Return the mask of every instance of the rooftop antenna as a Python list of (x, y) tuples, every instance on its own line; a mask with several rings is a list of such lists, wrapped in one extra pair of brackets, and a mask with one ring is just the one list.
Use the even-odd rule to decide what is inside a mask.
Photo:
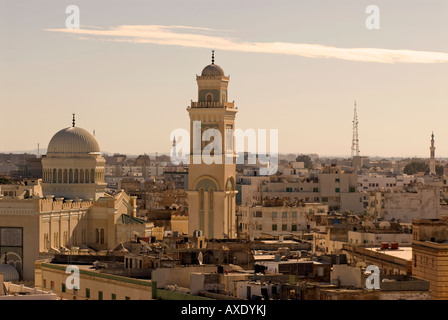
[(357, 156), (359, 156), (360, 151), (359, 150), (358, 130), (358, 122), (356, 106), (356, 100), (354, 103), (354, 118), (352, 122), (353, 122), (353, 135), (352, 140), (351, 155), (352, 157)]
[(71, 114), (73, 115), (72, 126), (73, 127), (75, 127), (75, 113)]
[(40, 155), (40, 149), (39, 144), (38, 142), (37, 151), (37, 156), (39, 159)]

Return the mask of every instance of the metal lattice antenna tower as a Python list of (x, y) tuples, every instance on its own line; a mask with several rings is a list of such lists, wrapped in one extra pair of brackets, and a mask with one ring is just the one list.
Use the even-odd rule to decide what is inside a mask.
[(357, 156), (359, 156), (360, 151), (359, 150), (358, 130), (358, 121), (356, 107), (356, 100), (354, 103), (354, 118), (352, 122), (353, 122), (353, 135), (352, 140), (351, 155), (352, 157)]

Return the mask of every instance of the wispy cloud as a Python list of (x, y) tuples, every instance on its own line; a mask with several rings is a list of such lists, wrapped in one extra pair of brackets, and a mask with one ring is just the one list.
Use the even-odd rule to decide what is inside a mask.
[(318, 58), (337, 59), (361, 62), (390, 63), (448, 63), (448, 53), (441, 52), (406, 50), (399, 50), (376, 48), (341, 48), (323, 45), (282, 42), (250, 42), (217, 34), (227, 30), (219, 30), (187, 26), (138, 25), (123, 25), (117, 27), (105, 28), (91, 27), (76, 29), (45, 29), (48, 31), (65, 33), (75, 35), (82, 39), (96, 39), (121, 42), (144, 43), (213, 49), (244, 52), (294, 55), (311, 58)]

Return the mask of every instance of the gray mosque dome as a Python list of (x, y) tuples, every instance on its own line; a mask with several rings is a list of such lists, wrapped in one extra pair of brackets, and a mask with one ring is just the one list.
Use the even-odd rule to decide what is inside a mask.
[(202, 72), (201, 76), (224, 76), (224, 72), (222, 68), (219, 66), (214, 64), (210, 64), (203, 69)]
[(62, 153), (100, 153), (100, 149), (99, 144), (95, 137), (88, 131), (82, 128), (72, 126), (61, 130), (54, 135), (50, 141), (48, 146), (47, 153), (61, 154)]
[(222, 68), (219, 66), (214, 64), (214, 50), (212, 50), (212, 63), (204, 68), (202, 71), (201, 77), (202, 76), (224, 76), (224, 72)]

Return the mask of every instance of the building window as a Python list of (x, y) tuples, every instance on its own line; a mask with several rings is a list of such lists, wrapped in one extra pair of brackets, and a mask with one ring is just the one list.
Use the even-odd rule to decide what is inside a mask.
[(214, 210), (214, 190), (215, 189), (211, 188), (209, 190), (209, 210), (212, 211)]
[(319, 192), (319, 189), (317, 188), (313, 188), (313, 192)]
[(339, 177), (338, 179), (337, 177), (335, 180), (336, 183), (339, 183), (340, 181)]
[(297, 225), (293, 224), (292, 227), (291, 231), (297, 231)]
[(54, 287), (54, 281), (51, 281), (50, 284), (50, 288), (53, 289)]
[(278, 225), (274, 224), (272, 226), (272, 231), (277, 231), (277, 226)]
[(61, 289), (64, 294), (66, 291), (66, 286), (63, 282), (62, 287), (62, 289)]
[(90, 289), (86, 288), (86, 298), (90, 298)]
[(287, 212), (282, 212), (282, 218), (287, 218)]
[(103, 300), (103, 292), (102, 291), (98, 291), (98, 300)]
[(282, 231), (287, 231), (287, 226), (288, 225), (284, 224), (282, 226)]
[(43, 279), (43, 287), (46, 288), (46, 279)]
[(233, 126), (227, 124), (226, 127), (226, 139), (225, 144), (226, 142), (225, 149), (227, 151), (232, 151), (233, 149)]
[(206, 102), (212, 102), (213, 100), (213, 94), (209, 93), (207, 93), (206, 96)]
[(297, 218), (297, 212), (295, 211), (293, 212), (292, 213), (292, 218)]
[(277, 212), (273, 212), (272, 214), (272, 218), (277, 218)]
[(126, 296), (125, 295), (125, 300), (131, 300), (130, 297)]
[(340, 188), (335, 188), (335, 192), (338, 193), (340, 192)]
[(328, 202), (328, 197), (322, 197), (322, 202), (325, 202), (323, 203)]
[(111, 295), (111, 299), (114, 300), (116, 300), (116, 294), (112, 293)]
[(199, 193), (199, 210), (203, 211), (205, 206), (204, 193), (204, 188), (200, 188)]
[(263, 217), (262, 216), (262, 211), (257, 211), (255, 212), (254, 213), (254, 217), (259, 218)]
[(101, 244), (104, 244), (105, 242), (105, 236), (104, 232), (105, 234), (103, 227), (100, 232), (100, 238)]

